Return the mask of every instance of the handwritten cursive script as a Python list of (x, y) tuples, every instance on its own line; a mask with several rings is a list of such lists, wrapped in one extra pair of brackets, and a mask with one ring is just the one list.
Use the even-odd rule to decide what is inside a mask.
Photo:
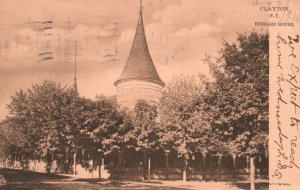
[[(276, 66), (277, 74), (277, 90), (276, 88), (277, 93), (276, 110), (276, 114), (277, 134), (274, 142), (277, 148), (277, 159), (276, 168), (272, 176), (280, 179), (284, 177), (285, 170), (294, 168), (299, 169), (295, 155), (297, 154), (296, 150), (298, 137), (293, 135), (289, 136), (288, 130), (289, 129), (285, 128), (289, 126), (298, 131), (298, 126), (300, 122), (300, 118), (298, 118), (300, 106), (299, 102), (300, 86), (298, 83), (299, 79), (299, 75), (300, 69), (296, 62), (297, 55), (296, 54), (296, 45), (299, 41), (299, 35), (293, 36), (288, 35), (283, 37), (280, 33), (276, 36), (277, 62)], [(288, 115), (290, 123), (286, 123), (287, 120), (283, 118), (287, 117), (286, 109), (290, 110)]]

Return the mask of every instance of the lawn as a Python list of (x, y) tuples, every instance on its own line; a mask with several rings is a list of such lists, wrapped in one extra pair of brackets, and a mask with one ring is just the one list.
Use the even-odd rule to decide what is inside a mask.
[[(137, 189), (146, 190), (152, 190), (161, 189), (165, 190), (178, 189), (186, 190), (193, 189), (202, 189), (206, 190), (210, 189), (217, 190), (244, 190), (249, 189), (250, 186), (249, 183), (237, 182), (233, 183), (223, 182), (187, 182), (183, 183), (180, 181), (153, 181), (149, 183), (145, 181), (136, 182), (132, 181), (116, 181), (108, 180), (99, 182), (99, 180), (95, 179), (83, 179), (73, 178), (70, 176), (65, 176), (52, 174), (48, 174), (22, 170), (6, 169), (0, 168), (0, 175), (4, 176), (8, 183), (4, 186), (0, 186), (0, 190), (18, 190), (16, 189), (25, 190), (83, 190), (104, 190), (111, 189), (118, 190), (124, 189), (133, 190)], [(268, 184), (266, 183), (256, 183), (256, 190), (268, 190)]]

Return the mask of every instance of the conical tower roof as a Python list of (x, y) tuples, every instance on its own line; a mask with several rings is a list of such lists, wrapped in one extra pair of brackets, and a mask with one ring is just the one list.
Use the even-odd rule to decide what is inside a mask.
[(133, 44), (128, 58), (124, 68), (119, 78), (114, 84), (116, 86), (121, 82), (131, 80), (135, 80), (150, 81), (158, 84), (162, 86), (166, 85), (163, 82), (160, 78), (153, 63), (152, 59), (150, 55), (145, 35), (145, 32), (143, 23), (142, 10), (142, 5), (140, 11), (135, 35)]

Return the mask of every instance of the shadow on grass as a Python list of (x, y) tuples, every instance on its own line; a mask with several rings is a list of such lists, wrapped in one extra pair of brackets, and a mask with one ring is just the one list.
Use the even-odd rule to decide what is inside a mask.
[(56, 184), (52, 184), (37, 183), (33, 184), (6, 184), (8, 185), (1, 187), (0, 185), (0, 190), (17, 190), (15, 189), (22, 190), (82, 190), (80, 189), (89, 190), (109, 190), (107, 189), (116, 190), (167, 190), (189, 190), (185, 188), (179, 188), (160, 186), (149, 186), (145, 185), (129, 184), (131, 183), (120, 185), (122, 184), (116, 185), (109, 184), (103, 185), (104, 184), (99, 184), (83, 183), (85, 184), (79, 183), (72, 183)]
[(155, 181), (148, 182), (146, 181), (141, 181), (140, 183), (136, 184), (129, 181), (109, 180), (101, 180), (100, 182), (98, 178), (82, 179), (79, 178), (75, 179), (71, 177), (58, 175), (54, 174), (49, 174), (31, 171), (25, 170), (14, 169), (0, 168), (0, 175), (4, 176), (7, 182), (7, 185), (0, 186), (0, 190), (9, 190), (13, 189), (28, 190), (75, 190), (79, 189), (92, 190), (113, 189), (117, 190), (121, 189), (132, 190), (136, 189), (151, 190), (161, 189), (165, 190), (178, 189), (184, 189), (182, 188), (167, 187), (159, 186), (163, 182)]
[(0, 168), (0, 175), (4, 176), (7, 182), (32, 182), (51, 181), (61, 181), (70, 178), (70, 177), (53, 174), (42, 173), (31, 171), (14, 169)]
[[(231, 186), (241, 188), (239, 189), (249, 190), (250, 188), (250, 183), (242, 182), (235, 182), (233, 183), (229, 183)], [(258, 190), (269, 190), (269, 184), (266, 182), (256, 182), (255, 185), (255, 189)]]
[(99, 180), (98, 178), (79, 178), (71, 180), (74, 182), (83, 182), (95, 184), (95, 183), (106, 184), (119, 185), (123, 185), (128, 184), (132, 182), (138, 183), (146, 185), (157, 184), (155, 185), (162, 184), (164, 183), (160, 181), (153, 181), (153, 180), (149, 182), (146, 180), (135, 181), (127, 180), (119, 180), (103, 179)]
[[(79, 178), (75, 179), (71, 177), (52, 174), (41, 173), (32, 171), (17, 170), (13, 169), (8, 169), (0, 168), (0, 175), (4, 176), (8, 183), (4, 186), (0, 186), (0, 190), (20, 189), (23, 190), (75, 190), (79, 189), (92, 190), (104, 190), (111, 189), (118, 190), (125, 189), (129, 190), (140, 189), (146, 190), (155, 189), (153, 190), (160, 189), (166, 190), (177, 189), (181, 189), (186, 190), (192, 188), (191, 184), (183, 184), (178, 187), (174, 187), (176, 183), (167, 185), (162, 181), (140, 181), (136, 182), (115, 180), (100, 180), (96, 178), (88, 179), (81, 179)], [(250, 189), (250, 184), (246, 182), (230, 182), (217, 185), (224, 185), (224, 190), (236, 188), (243, 190), (247, 190)], [(256, 190), (268, 190), (269, 187), (267, 182), (256, 182)], [(206, 183), (199, 184), (201, 187), (201, 189), (206, 189), (214, 186), (215, 185), (212, 181), (212, 184)]]

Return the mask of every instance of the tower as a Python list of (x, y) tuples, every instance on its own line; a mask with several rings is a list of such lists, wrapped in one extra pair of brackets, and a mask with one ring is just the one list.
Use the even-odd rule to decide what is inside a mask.
[(114, 84), (117, 89), (117, 102), (126, 107), (133, 109), (135, 103), (139, 100), (145, 100), (151, 103), (157, 104), (162, 96), (162, 90), (165, 84), (160, 78), (154, 65), (149, 51), (145, 35), (142, 13), (142, 3), (140, 6), (139, 16), (134, 39), (129, 56), (122, 72), (119, 78)]
[(73, 87), (73, 91), (77, 96), (79, 95), (77, 85), (77, 61), (76, 63), (77, 59), (76, 61), (77, 55), (77, 41), (75, 41), (75, 49), (74, 64), (74, 80)]

